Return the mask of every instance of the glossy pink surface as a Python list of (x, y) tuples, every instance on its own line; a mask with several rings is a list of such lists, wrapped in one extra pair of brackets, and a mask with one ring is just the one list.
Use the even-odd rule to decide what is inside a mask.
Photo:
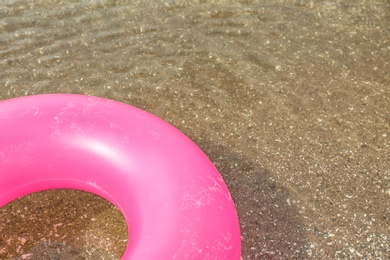
[(96, 97), (62, 94), (52, 94), (23, 97), (0, 102), (0, 206), (29, 193), (56, 188), (70, 188), (92, 192), (109, 200), (121, 210), (128, 224), (129, 230), (129, 242), (122, 259), (240, 259), (241, 246), (239, 224), (235, 208), (229, 192), (221, 176), (207, 157), (192, 141), (179, 131), (164, 121), (144, 111), (122, 103)]

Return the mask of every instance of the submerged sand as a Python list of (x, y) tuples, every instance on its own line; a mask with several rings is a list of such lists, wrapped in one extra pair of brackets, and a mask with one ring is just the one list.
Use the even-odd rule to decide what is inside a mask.
[[(0, 12), (0, 99), (43, 93), (74, 93), (92, 95), (113, 99), (145, 109), (171, 123), (195, 141), (214, 163), (227, 183), (237, 208), (241, 227), (243, 259), (388, 259), (390, 255), (390, 140), (390, 1), (275, 1), (169, 1), (165, 2), (139, 1), (128, 4), (108, 1), (39, 1), (34, 4), (25, 1), (1, 3)], [(118, 259), (126, 246), (126, 226), (122, 216), (112, 205), (93, 195), (74, 191), (50, 191), (18, 200), (0, 209), (0, 259)]]

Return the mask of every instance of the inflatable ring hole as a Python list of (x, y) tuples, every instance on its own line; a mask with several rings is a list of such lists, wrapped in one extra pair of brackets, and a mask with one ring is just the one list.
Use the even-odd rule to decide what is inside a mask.
[(0, 208), (0, 259), (24, 259), (23, 256), (29, 259), (102, 259), (120, 259), (127, 246), (128, 234), (126, 221), (121, 212), (109, 201), (92, 193), (70, 189), (54, 189), (29, 194), (15, 200)]

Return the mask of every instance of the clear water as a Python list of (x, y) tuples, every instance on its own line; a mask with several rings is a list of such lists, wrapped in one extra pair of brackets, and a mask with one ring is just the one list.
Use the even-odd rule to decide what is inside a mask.
[[(390, 58), (390, 1), (314, 1), (304, 0), (178, 1), (112, 1), (108, 0), (58, 1), (51, 0), (21, 1), (3, 0), (0, 4), (0, 99), (43, 93), (76, 93), (94, 95), (117, 100), (142, 108), (172, 123), (196, 142), (212, 159), (227, 182), (236, 203), (242, 229), (243, 259), (276, 258), (340, 258), (362, 256), (369, 258), (388, 256), (388, 195), (389, 136)], [(0, 238), (0, 254), (7, 254), (7, 241)]]

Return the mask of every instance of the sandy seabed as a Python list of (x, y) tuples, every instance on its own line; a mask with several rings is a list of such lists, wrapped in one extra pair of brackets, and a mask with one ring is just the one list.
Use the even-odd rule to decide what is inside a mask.
[[(120, 101), (144, 109), (171, 123), (187, 135), (209, 156), (227, 183), (236, 205), (241, 227), (243, 259), (389, 259), (390, 255), (390, 48), (390, 1), (312, 1), (306, 0), (254, 1), (134, 1), (130, 4), (114, 1), (29, 1), (7, 2), (0, 4), (0, 100), (27, 95), (47, 93), (73, 93), (99, 96)], [(118, 210), (101, 198), (82, 192), (57, 190), (29, 195), (0, 208), (0, 259), (118, 259), (127, 244), (126, 223)]]

